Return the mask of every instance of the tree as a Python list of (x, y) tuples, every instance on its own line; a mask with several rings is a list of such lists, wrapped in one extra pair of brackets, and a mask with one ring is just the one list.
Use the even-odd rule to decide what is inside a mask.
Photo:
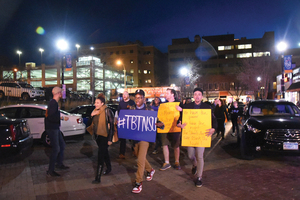
[[(265, 99), (267, 98), (270, 84), (276, 75), (280, 73), (280, 69), (275, 63), (273, 59), (273, 57), (267, 56), (263, 57), (251, 58), (246, 59), (242, 59), (237, 68), (237, 79), (241, 85), (247, 86), (247, 89), (258, 93), (260, 90), (264, 90), (263, 94), (264, 94), (262, 98)], [(258, 77), (260, 77), (260, 81), (257, 80)]]

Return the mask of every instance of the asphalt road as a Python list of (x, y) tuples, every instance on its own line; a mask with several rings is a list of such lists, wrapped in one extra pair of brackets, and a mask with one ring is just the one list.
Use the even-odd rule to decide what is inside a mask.
[[(131, 154), (130, 143), (127, 144), (126, 159), (118, 159), (119, 143), (113, 144), (109, 149), (112, 165), (112, 173), (102, 177), (100, 184), (96, 185), (91, 184), (95, 173), (97, 154), (97, 148), (96, 144), (89, 135), (85, 135), (85, 139), (81, 141), (68, 141), (65, 152), (65, 165), (70, 166), (70, 170), (58, 172), (63, 176), (57, 178), (47, 177), (46, 173), (51, 149), (44, 147), (40, 144), (35, 144), (31, 150), (21, 155), (0, 155), (0, 199), (61, 199), (160, 199), (300, 199), (300, 156), (279, 154), (271, 152), (263, 153), (260, 157), (250, 161), (241, 159), (236, 141), (230, 134), (230, 124), (226, 124), (227, 136), (225, 140), (221, 140), (213, 135), (211, 148), (207, 148), (205, 152), (205, 162), (202, 188), (196, 188), (193, 181), (195, 177), (191, 174), (191, 163), (187, 157), (186, 148), (181, 148), (180, 162), (183, 170), (169, 169), (165, 171), (158, 171), (163, 162), (163, 156), (161, 151), (156, 155), (151, 154), (155, 145), (150, 146), (148, 154), (148, 160), (156, 172), (151, 182), (143, 181), (143, 191), (139, 194), (131, 193), (136, 171), (136, 158)], [(173, 152), (170, 150), (170, 163), (174, 164)]]

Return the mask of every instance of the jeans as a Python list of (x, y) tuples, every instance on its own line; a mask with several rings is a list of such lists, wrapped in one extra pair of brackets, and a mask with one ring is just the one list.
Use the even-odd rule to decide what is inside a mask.
[(104, 161), (108, 170), (111, 170), (111, 164), (109, 155), (108, 150), (109, 145), (108, 144), (108, 138), (103, 136), (97, 135), (96, 141), (98, 146), (98, 169), (100, 165), (101, 167), (102, 165), (103, 167)]
[(147, 161), (146, 157), (149, 145), (149, 142), (141, 141), (140, 142), (135, 144), (134, 149), (135, 152), (137, 156), (137, 163), (138, 169), (136, 173), (136, 183), (139, 183), (143, 181), (144, 173), (145, 169), (148, 172), (150, 172), (152, 168), (148, 161)]
[(55, 168), (55, 163), (57, 163), (59, 165), (63, 165), (64, 153), (65, 146), (65, 142), (61, 133), (59, 129), (47, 129), (45, 133), (49, 136), (52, 148), (52, 151), (50, 157), (49, 169), (48, 170), (49, 172), (53, 172)]
[(193, 165), (196, 166), (197, 166), (197, 177), (202, 178), (203, 171), (204, 167), (204, 161), (203, 157), (205, 148), (203, 147), (187, 147), (188, 155), (189, 159), (191, 160)]

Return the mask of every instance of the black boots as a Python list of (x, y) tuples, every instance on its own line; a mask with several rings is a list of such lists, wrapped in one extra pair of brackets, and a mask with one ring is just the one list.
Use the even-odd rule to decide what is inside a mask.
[(98, 163), (96, 176), (94, 181), (92, 181), (92, 184), (99, 184), (101, 181), (101, 175), (103, 171), (103, 165), (99, 165)]

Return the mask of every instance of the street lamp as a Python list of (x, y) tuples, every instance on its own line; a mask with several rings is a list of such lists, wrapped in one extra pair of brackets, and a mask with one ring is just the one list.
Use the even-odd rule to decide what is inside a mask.
[[(95, 61), (93, 59), (93, 53), (92, 55), (92, 60), (90, 61), (91, 71), (91, 78), (92, 78), (90, 86), (91, 86), (92, 92), (92, 104), (94, 101), (95, 93), (95, 89), (94, 84), (95, 86), (94, 79), (94, 69)], [(93, 51), (94, 49), (94, 47), (90, 47), (90, 50)], [(104, 86), (104, 82), (103, 80), (103, 84)]]
[(259, 93), (259, 89), (261, 89), (261, 83), (260, 85), (261, 79), (261, 77), (257, 77), (257, 81), (259, 82), (258, 89), (258, 94), (261, 94), (259, 95), (261, 98), (262, 100), (262, 95), (261, 90)]
[(78, 60), (78, 55), (80, 46), (81, 45), (77, 44), (75, 46), (77, 49), (77, 62)]
[(282, 98), (285, 99), (285, 92), (284, 77), (284, 52), (287, 48), (287, 44), (284, 42), (280, 42), (279, 44), (278, 42), (277, 49), (281, 54), (281, 61), (282, 73), (281, 86)]
[(65, 40), (61, 39), (62, 40), (58, 40), (56, 44), (58, 49), (59, 49), (62, 55), (61, 62), (62, 78), (61, 76), (62, 83), (62, 87), (63, 93), (61, 109), (64, 110), (64, 104), (66, 96), (66, 88), (64, 84), (64, 69), (63, 60), (64, 56), (65, 56), (63, 52), (68, 49), (68, 44)]
[(17, 50), (16, 52), (19, 56), (19, 69), (21, 72), (21, 81), (23, 77), (21, 67), (20, 61), (21, 63), (20, 57), (22, 53), (20, 50)]
[(126, 89), (127, 88), (126, 85), (126, 70), (125, 66), (122, 61), (118, 60), (117, 63), (117, 65), (121, 66), (122, 65), (123, 65), (124, 77), (124, 88)]
[(44, 49), (40, 48), (39, 49), (40, 53), (41, 51), (41, 66), (42, 64), (42, 54), (44, 51)]

